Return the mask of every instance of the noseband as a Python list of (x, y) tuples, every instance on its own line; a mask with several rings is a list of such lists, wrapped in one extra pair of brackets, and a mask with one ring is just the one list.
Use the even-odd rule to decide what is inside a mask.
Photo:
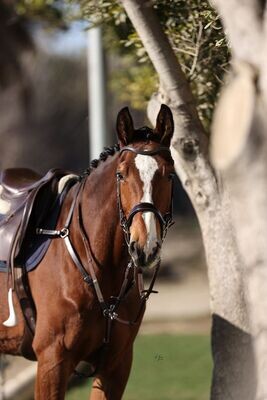
[[(119, 210), (120, 220), (120, 224), (123, 230), (125, 235), (125, 240), (129, 246), (130, 240), (130, 228), (134, 217), (137, 213), (142, 212), (152, 212), (157, 218), (159, 222), (161, 231), (161, 239), (164, 239), (169, 228), (171, 226), (174, 224), (172, 217), (173, 213), (173, 182), (174, 174), (170, 174), (171, 184), (171, 201), (169, 211), (163, 215), (152, 203), (145, 202), (141, 202), (134, 206), (130, 212), (127, 218), (122, 207), (120, 185), (121, 177), (120, 173), (117, 173), (117, 201)], [(170, 151), (168, 147), (159, 146), (159, 147), (153, 150), (141, 150), (129, 146), (125, 146), (120, 151), (120, 156), (123, 152), (128, 151), (141, 155), (153, 156), (158, 154), (162, 152), (168, 152), (170, 155)]]

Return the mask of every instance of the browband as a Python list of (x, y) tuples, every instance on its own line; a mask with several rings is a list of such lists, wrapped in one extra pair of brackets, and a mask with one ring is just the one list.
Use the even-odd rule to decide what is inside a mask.
[(160, 146), (155, 149), (151, 150), (144, 150), (136, 149), (130, 146), (125, 146), (120, 150), (120, 154), (121, 154), (125, 151), (130, 151), (137, 154), (144, 155), (152, 156), (157, 154), (163, 151), (171, 154), (170, 150), (169, 148), (164, 146)]

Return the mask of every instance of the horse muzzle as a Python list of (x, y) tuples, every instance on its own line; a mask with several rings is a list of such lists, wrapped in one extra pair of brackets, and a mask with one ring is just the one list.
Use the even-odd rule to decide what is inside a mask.
[(143, 268), (152, 268), (157, 265), (160, 261), (161, 249), (161, 242), (157, 241), (155, 245), (150, 252), (147, 252), (145, 248), (141, 247), (138, 242), (134, 241), (131, 241), (129, 245), (129, 253), (135, 265), (135, 266)]

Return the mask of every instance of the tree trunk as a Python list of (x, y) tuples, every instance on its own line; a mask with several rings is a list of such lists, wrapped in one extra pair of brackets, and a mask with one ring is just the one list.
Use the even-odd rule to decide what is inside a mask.
[(150, 1), (134, 0), (120, 0), (142, 41), (147, 52), (159, 76), (160, 82), (160, 93), (152, 97), (148, 107), (149, 118), (154, 122), (160, 103), (167, 103), (172, 108), (175, 125), (175, 133), (172, 143), (172, 153), (175, 163), (175, 167), (183, 185), (189, 196), (194, 207), (200, 223), (206, 254), (210, 289), (211, 311), (213, 316), (212, 323), (212, 351), (214, 364), (211, 396), (212, 400), (224, 400), (232, 398), (236, 400), (252, 399), (255, 388), (253, 369), (253, 356), (251, 348), (251, 338), (249, 334), (248, 317), (243, 284), (243, 266), (240, 256), (231, 217), (231, 210), (225, 177), (217, 173), (211, 166), (208, 153), (208, 139), (198, 117), (191, 91), (179, 64), (154, 12)]
[[(233, 209), (233, 221), (237, 235), (238, 246), (244, 262), (245, 282), (247, 289), (247, 299), (257, 370), (257, 392), (256, 399), (261, 400), (267, 399), (267, 298), (267, 248), (266, 244), (267, 234), (267, 124), (266, 116), (267, 112), (266, 36), (266, 11), (263, 7), (264, 1), (232, 0), (226, 2), (222, 0), (213, 0), (220, 13), (231, 43), (233, 55), (233, 64), (240, 67), (235, 68), (235, 74), (222, 95), (218, 105), (218, 111), (224, 121), (228, 119), (227, 129), (229, 133), (242, 139), (236, 146), (238, 150), (233, 158), (227, 159), (223, 166), (231, 194)], [(236, 118), (232, 115), (225, 101), (226, 91), (232, 94), (232, 106), (235, 110)], [(235, 119), (239, 119), (241, 114), (248, 121), (242, 128), (242, 123), (236, 124)], [(213, 133), (215, 148), (218, 135), (216, 122)], [(246, 110), (244, 114), (244, 104), (252, 104)], [(245, 88), (250, 87), (255, 89), (248, 93)], [(238, 91), (233, 90), (238, 79), (239, 81), (237, 87)], [(240, 96), (237, 92), (242, 93), (243, 99), (240, 103)], [(249, 74), (245, 73), (245, 69), (250, 70)], [(216, 155), (213, 161), (217, 161)]]

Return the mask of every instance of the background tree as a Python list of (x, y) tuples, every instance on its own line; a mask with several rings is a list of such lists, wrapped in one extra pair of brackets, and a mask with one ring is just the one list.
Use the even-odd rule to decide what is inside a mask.
[(32, 1), (12, 1), (0, 0), (0, 88), (1, 152), (0, 169), (17, 166), (29, 167), (43, 173), (54, 166), (81, 171), (88, 166), (88, 117), (86, 52), (82, 55), (71, 56), (66, 53), (58, 53), (51, 51), (41, 45), (37, 38), (41, 34), (46, 37), (48, 43), (53, 49), (53, 43), (49, 38), (49, 34), (55, 39), (55, 32), (66, 30), (70, 19), (67, 7), (62, 9), (62, 2)]
[[(240, 217), (241, 213), (232, 215), (236, 209), (233, 197), (233, 181), (228, 172), (236, 171), (236, 165), (226, 173), (214, 168), (210, 163), (209, 152), (209, 135), (205, 132), (203, 124), (208, 127), (219, 86), (215, 78), (221, 80), (220, 72), (227, 66), (228, 52), (226, 51), (222, 61), (222, 51), (226, 45), (223, 34), (220, 30), (221, 37), (218, 41), (207, 39), (206, 47), (212, 49), (202, 75), (201, 60), (201, 40), (206, 30), (212, 30), (215, 37), (218, 18), (205, 2), (169, 2), (132, 0), (122, 0), (121, 3), (132, 23), (155, 69), (159, 79), (158, 93), (152, 96), (148, 106), (148, 116), (153, 122), (161, 102), (171, 106), (174, 116), (176, 129), (172, 149), (176, 170), (193, 204), (200, 223), (207, 259), (211, 298), (211, 308), (213, 317), (212, 336), (212, 346), (214, 369), (211, 395), (211, 399), (253, 399), (256, 392), (253, 355), (252, 349), (245, 287), (243, 283), (244, 275), (244, 249), (251, 257), (250, 261), (251, 269), (260, 262), (256, 257), (262, 255), (262, 240), (253, 253), (249, 250), (261, 223), (261, 214), (253, 204), (263, 205), (265, 200), (264, 195), (253, 203), (248, 195), (248, 202), (244, 202), (244, 193), (249, 194), (248, 189), (238, 193), (235, 197), (240, 200), (240, 193), (246, 208), (242, 208), (243, 216), (248, 214), (250, 223), (254, 222), (254, 236), (249, 235)], [(231, 6), (226, 6), (233, 30), (242, 28), (243, 33), (242, 48), (249, 48), (255, 57), (255, 47), (250, 46), (248, 28), (255, 27), (255, 18), (249, 22), (248, 17), (238, 24), (236, 19), (242, 19), (238, 13), (243, 10), (238, 1), (232, 1)], [(190, 4), (197, 18), (192, 25), (196, 31), (192, 59), (187, 49), (179, 52), (180, 47), (185, 45), (190, 35), (184, 37), (191, 18), (183, 18), (185, 10), (190, 15), (187, 6)], [(106, 7), (98, 9), (97, 17), (108, 21), (126, 21), (118, 3), (107, 2)], [(224, 129), (230, 129), (224, 136), (233, 138), (228, 147), (233, 147), (235, 140), (234, 135), (245, 137), (232, 127), (226, 126), (223, 118), (217, 118), (217, 125), (222, 124), (218, 137), (222, 137)], [(248, 72), (241, 75), (241, 82), (245, 81), (252, 90), (248, 93), (255, 93), (255, 72), (245, 68)], [(176, 16), (173, 31), (165, 25), (168, 20), (168, 7), (172, 8), (172, 15)], [(211, 89), (212, 95), (204, 108), (198, 98)], [(236, 180), (236, 187), (240, 184), (250, 163), (246, 163), (246, 167)], [(96, 3), (92, 1), (87, 4), (87, 13), (95, 12)], [(240, 115), (241, 107), (236, 107), (233, 112), (237, 113), (239, 119), (246, 116), (246, 111)], [(214, 145), (218, 152), (224, 158), (225, 147), (219, 151), (215, 139)], [(254, 184), (258, 185), (257, 167), (253, 174)], [(130, 30), (130, 42), (139, 43)], [(202, 21), (206, 15), (211, 16), (211, 24)], [(226, 108), (231, 110), (234, 106), (226, 100)], [(234, 49), (238, 42), (236, 39), (231, 45)], [(258, 160), (261, 172), (264, 164)], [(173, 39), (173, 32), (177, 34), (178, 40)], [(243, 246), (238, 238), (243, 235)], [(216, 60), (216, 50), (221, 52)], [(194, 75), (199, 65), (199, 74)], [(239, 86), (238, 94), (244, 88)], [(261, 15), (257, 10), (257, 19)], [(248, 127), (252, 119), (248, 118)], [(248, 211), (254, 208), (255, 213)], [(203, 114), (203, 109), (209, 111)], [(238, 142), (236, 148), (240, 149)], [(255, 147), (255, 136), (253, 141)]]
[[(267, 85), (266, 62), (267, 4), (265, 0), (257, 1), (244, 1), (232, 0), (226, 3), (220, 0), (216, 0), (214, 3), (221, 15), (232, 47), (233, 59), (233, 68), (229, 83), (221, 97), (215, 117), (213, 133), (212, 152), (214, 163), (224, 174), (230, 190), (233, 210), (232, 214), (239, 247), (244, 263), (244, 279), (247, 290), (247, 299), (257, 367), (257, 388), (256, 399), (267, 399), (267, 343), (266, 320), (267, 304), (266, 299), (267, 279), (267, 249), (266, 245), (267, 231), (266, 215), (267, 199), (267, 163), (266, 159), (267, 145)], [(226, 132), (223, 138), (222, 131)]]
[[(209, 127), (215, 101), (222, 82), (224, 72), (228, 69), (229, 51), (226, 39), (218, 16), (207, 1), (193, 0), (177, 0), (169, 2), (162, 0), (152, 1), (154, 11), (157, 15), (160, 23), (172, 46), (173, 51), (179, 59), (181, 67), (191, 85), (191, 88), (196, 100), (196, 104), (200, 117), (205, 127)], [(119, 1), (92, 0), (86, 1), (80, 0), (79, 4), (81, 5), (82, 15), (95, 24), (104, 24), (104, 29), (106, 48), (116, 52), (125, 59), (129, 59), (127, 66), (120, 74), (122, 81), (121, 88), (119, 84), (119, 79), (116, 79), (119, 91), (129, 103), (136, 107), (144, 107), (152, 92), (157, 90), (159, 85), (159, 78), (156, 73), (141, 40), (128, 18), (126, 13)], [(124, 90), (126, 81), (130, 89), (127, 98)], [(119, 78), (117, 72), (115, 78)]]

